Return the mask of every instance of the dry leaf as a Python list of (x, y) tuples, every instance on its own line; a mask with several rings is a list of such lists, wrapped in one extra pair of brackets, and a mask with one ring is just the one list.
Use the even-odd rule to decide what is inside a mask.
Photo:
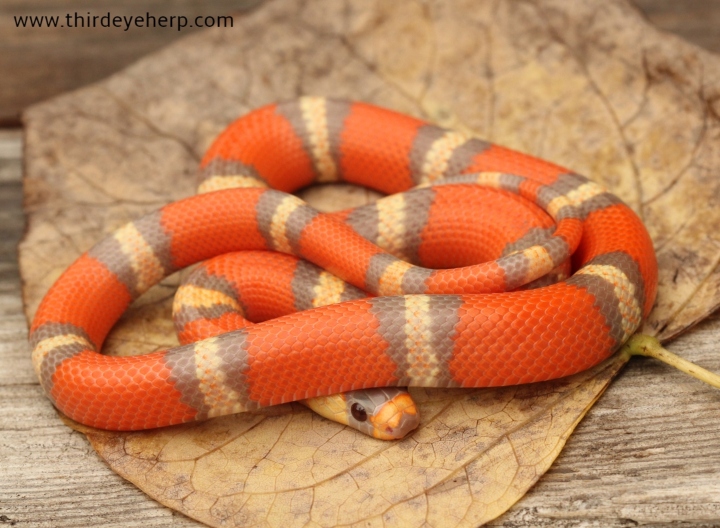
[[(213, 138), (236, 116), (260, 105), (305, 94), (361, 99), (438, 122), (573, 168), (611, 187), (643, 217), (656, 243), (661, 270), (658, 301), (645, 330), (666, 340), (700, 320), (720, 303), (719, 180), (712, 175), (720, 165), (720, 89), (709, 81), (719, 70), (712, 56), (654, 31), (623, 1), (486, 1), (457, 0), (380, 2), (323, 0), (301, 3), (274, 1), (235, 21), (234, 30), (211, 30), (185, 39), (101, 83), (34, 107), (26, 115), (26, 202), (29, 229), (20, 253), (27, 318), (31, 318), (43, 294), (67, 265), (109, 231), (165, 203), (193, 194), (196, 163)], [(473, 525), (496, 517), (517, 501), (551, 464), (571, 432), (623, 363), (618, 357), (603, 367), (567, 380), (519, 388), (468, 391), (419, 391), (425, 423), (411, 438), (392, 444), (376, 442), (298, 409), (276, 409), (273, 416), (244, 415), (146, 433), (116, 434), (85, 430), (98, 451), (114, 469), (159, 501), (210, 525), (259, 522), (290, 527), (314, 519), (320, 526), (342, 523)], [(140, 299), (112, 333), (107, 344), (108, 353), (140, 353), (173, 344), (168, 302), (178, 278), (172, 277)]]
[(70, 423), (88, 436), (94, 448), (119, 473), (160, 502), (212, 526), (243, 526), (259, 524), (301, 526), (311, 522), (321, 526), (411, 526), (426, 522), (433, 526), (476, 526), (503, 514), (550, 466), (574, 428), (624, 363), (623, 358), (615, 357), (596, 367), (561, 381), (490, 390), (434, 389), (411, 389), (424, 423), (410, 438), (397, 442), (378, 441), (354, 430), (323, 419), (299, 406), (285, 406), (286, 412), (273, 408), (273, 415), (241, 414), (200, 423), (168, 428), (152, 433), (109, 433)]

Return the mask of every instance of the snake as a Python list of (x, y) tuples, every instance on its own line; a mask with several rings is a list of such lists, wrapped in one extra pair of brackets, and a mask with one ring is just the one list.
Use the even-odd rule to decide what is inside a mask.
[[(348, 300), (366, 298), (368, 294), (309, 262), (287, 254), (267, 251), (243, 251), (223, 254), (203, 262), (182, 280), (173, 300), (172, 315), (179, 341), (184, 345), (250, 326), (255, 322), (260, 322), (304, 310)], [(353, 428), (371, 437), (382, 440), (395, 440), (403, 438), (417, 428), (420, 422), (419, 409), (406, 387), (377, 387), (299, 400), (299, 402), (325, 418)]]
[[(143, 430), (238, 413), (287, 402), (362, 389), (411, 386), (461, 388), (494, 387), (546, 381), (579, 373), (607, 359), (635, 332), (652, 309), (657, 289), (658, 268), (651, 238), (637, 213), (601, 185), (559, 165), (391, 110), (361, 102), (308, 96), (255, 109), (230, 124), (208, 149), (200, 164), (200, 194), (176, 201), (117, 229), (77, 258), (52, 285), (38, 306), (29, 333), (33, 364), (43, 389), (58, 410), (79, 423), (107, 430)], [(219, 255), (239, 251), (279, 252), (305, 260), (369, 294), (363, 299), (346, 299), (338, 292), (338, 302), (285, 315), (198, 341), (138, 356), (120, 357), (101, 354), (103, 342), (113, 326), (134, 300), (171, 273)], [(291, 193), (309, 185), (342, 182), (369, 187), (389, 196), (375, 204), (332, 214), (321, 213)], [(481, 207), (470, 202), (482, 195)], [(548, 276), (561, 280), (549, 285)]]

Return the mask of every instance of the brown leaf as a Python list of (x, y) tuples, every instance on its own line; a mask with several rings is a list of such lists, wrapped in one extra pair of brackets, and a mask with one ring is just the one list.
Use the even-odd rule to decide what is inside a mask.
[(322, 418), (299, 406), (284, 406), (286, 412), (273, 408), (273, 415), (242, 414), (145, 433), (110, 433), (67, 422), (86, 434), (97, 451), (114, 470), (160, 502), (212, 526), (267, 524), (272, 525), (301, 526), (313, 521), (322, 526), (379, 524), (399, 526), (420, 525), (477, 525), (493, 519), (517, 501), (550, 466), (574, 428), (625, 362), (619, 355), (592, 369), (555, 383), (543, 383), (492, 390), (432, 389), (411, 389), (424, 421), (414, 435), (399, 442), (384, 442)]
[[(214, 137), (236, 116), (262, 104), (312, 93), (365, 100), (422, 117), (568, 166), (609, 186), (643, 217), (655, 241), (661, 268), (658, 302), (644, 330), (666, 340), (694, 324), (720, 304), (719, 178), (713, 176), (720, 165), (720, 91), (708, 81), (718, 70), (712, 56), (649, 28), (624, 1), (505, 1), (439, 0), (431, 3), (316, 0), (306, 3), (272, 1), (245, 17), (236, 17), (233, 31), (219, 29), (191, 36), (101, 83), (34, 107), (26, 115), (26, 204), (29, 228), (20, 253), (27, 318), (31, 318), (43, 294), (68, 264), (108, 232), (169, 201), (192, 195), (197, 161)], [(145, 433), (113, 434), (84, 429), (98, 451), (116, 471), (165, 504), (213, 526), (229, 518), (239, 525), (256, 520), (295, 527), (311, 518), (321, 525), (366, 521), (402, 525), (418, 521), (474, 525), (496, 517), (517, 501), (551, 464), (571, 432), (623, 363), (618, 357), (600, 368), (563, 381), (516, 388), (468, 391), (419, 391), (424, 419), (422, 429), (401, 443), (379, 443), (293, 407), (272, 410), (273, 415), (243, 415)], [(111, 334), (106, 347), (108, 353), (138, 354), (176, 343), (169, 320), (169, 299), (179, 279), (174, 275), (140, 299)], [(333, 206), (353, 204), (332, 198)]]

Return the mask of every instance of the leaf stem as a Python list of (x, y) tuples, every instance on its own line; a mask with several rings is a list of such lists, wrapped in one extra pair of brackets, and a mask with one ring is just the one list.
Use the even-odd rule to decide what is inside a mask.
[(711, 372), (664, 349), (658, 340), (653, 337), (641, 334), (635, 334), (621, 348), (620, 353), (630, 356), (639, 355), (652, 357), (661, 361), (720, 390), (720, 375)]

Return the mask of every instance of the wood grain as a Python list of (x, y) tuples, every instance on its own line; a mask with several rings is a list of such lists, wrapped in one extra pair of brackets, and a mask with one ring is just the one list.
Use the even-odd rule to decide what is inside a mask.
[(0, 125), (18, 125), (21, 112), (28, 105), (65, 91), (71, 90), (103, 78), (123, 68), (143, 56), (161, 48), (176, 39), (201, 29), (187, 27), (180, 32), (173, 28), (136, 28), (126, 31), (122, 28), (80, 28), (16, 27), (14, 16), (64, 16), (69, 13), (83, 15), (89, 12), (100, 15), (110, 12), (114, 16), (134, 16), (149, 13), (156, 17), (182, 15), (192, 18), (198, 15), (222, 15), (246, 9), (257, 0), (212, 0), (200, 3), (189, 0), (125, 0), (121, 2), (110, 0), (89, 1), (53, 0), (4, 0), (0, 4), (0, 105)]
[[(648, 359), (634, 359), (582, 422), (554, 466), (516, 508), (495, 522), (493, 526), (634, 526), (638, 524), (698, 526), (720, 526), (720, 443), (715, 432), (720, 404), (720, 393)], [(37, 527), (108, 526), (191, 527), (199, 524), (160, 506), (108, 469), (97, 457), (84, 438), (63, 425), (39, 388), (30, 364), (15, 247), (23, 232), (21, 173), (21, 132), (0, 130), (0, 525)], [(720, 336), (720, 318), (717, 314), (671, 343), (669, 349), (711, 370), (720, 371), (717, 343)], [(703, 8), (716, 2), (682, 2), (688, 11), (678, 16), (665, 15), (666, 28), (697, 35), (694, 20), (711, 20)], [(638, 2), (652, 20), (671, 9), (673, 2)]]
[(720, 32), (718, 28), (720, 24), (720, 0), (633, 0), (637, 7), (643, 12), (650, 22), (663, 29), (677, 34), (694, 43), (711, 51), (720, 52)]

